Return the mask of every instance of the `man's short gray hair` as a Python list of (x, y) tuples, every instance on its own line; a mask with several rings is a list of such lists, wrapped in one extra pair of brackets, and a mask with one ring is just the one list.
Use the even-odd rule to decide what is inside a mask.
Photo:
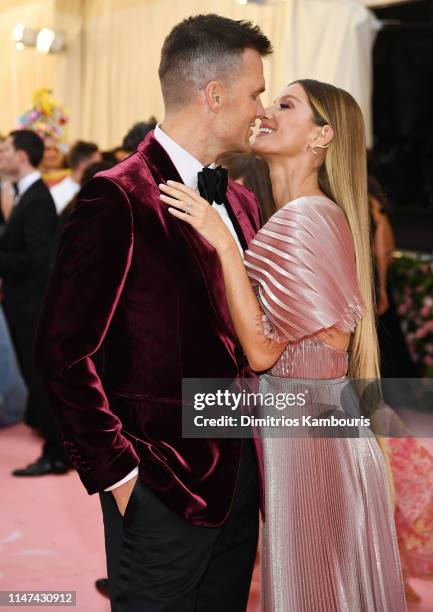
[(247, 21), (237, 21), (216, 15), (208, 14), (188, 18), (176, 25), (164, 41), (159, 69), (159, 75), (166, 109), (178, 108), (187, 105), (211, 80), (223, 80), (235, 76), (241, 65), (242, 52), (249, 47), (263, 56), (273, 53), (271, 43), (258, 27)]

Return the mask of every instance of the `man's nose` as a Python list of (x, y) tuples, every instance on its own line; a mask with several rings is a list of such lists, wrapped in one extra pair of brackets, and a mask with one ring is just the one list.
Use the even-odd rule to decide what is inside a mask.
[(262, 118), (265, 114), (265, 110), (262, 103), (260, 96), (257, 101), (257, 106), (256, 117), (258, 118)]
[(272, 107), (263, 108), (262, 106), (262, 112), (260, 116), (261, 121), (262, 120), (273, 121), (274, 119), (274, 107), (270, 106)]

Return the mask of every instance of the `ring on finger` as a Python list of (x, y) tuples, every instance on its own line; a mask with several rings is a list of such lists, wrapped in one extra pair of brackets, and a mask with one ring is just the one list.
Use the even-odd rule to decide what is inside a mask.
[(186, 205), (186, 213), (187, 215), (191, 215), (191, 209), (192, 207), (191, 202), (187, 202)]

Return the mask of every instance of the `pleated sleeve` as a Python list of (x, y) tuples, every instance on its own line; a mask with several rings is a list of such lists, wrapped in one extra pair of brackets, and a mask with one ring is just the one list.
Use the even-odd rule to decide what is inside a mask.
[(313, 196), (298, 199), (287, 204), (275, 213), (251, 242), (245, 254), (245, 263), (248, 275), (263, 310), (264, 334), (278, 342), (295, 342), (334, 326), (341, 331), (352, 332), (363, 314), (364, 309), (357, 281), (355, 254), (352, 235), (344, 213), (335, 203), (322, 196)]

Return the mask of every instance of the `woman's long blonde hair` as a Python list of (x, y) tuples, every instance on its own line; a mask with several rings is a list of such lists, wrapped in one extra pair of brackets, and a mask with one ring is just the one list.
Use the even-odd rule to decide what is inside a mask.
[[(296, 80), (305, 91), (313, 111), (314, 122), (319, 126), (331, 125), (334, 135), (319, 171), (319, 185), (322, 191), (344, 211), (350, 227), (354, 242), (358, 283), (366, 311), (352, 336), (349, 348), (349, 362), (348, 375), (353, 379), (380, 379), (378, 340), (376, 328), (375, 299), (368, 190), (367, 157), (364, 120), (361, 109), (353, 97), (347, 92), (332, 85), (313, 80)], [(376, 429), (376, 437), (385, 458), (392, 498), (395, 502), (395, 493), (389, 459), (389, 448), (386, 441)], [(376, 387), (378, 392), (373, 402), (372, 411), (372, 429), (380, 428), (380, 419), (374, 408), (380, 405), (380, 388)]]
[(331, 125), (334, 136), (324, 158), (324, 162), (319, 171), (319, 184), (322, 191), (342, 208), (348, 221), (354, 241), (358, 282), (361, 294), (366, 310), (352, 337), (349, 349), (349, 376), (354, 379), (379, 379), (379, 355), (376, 329), (374, 289), (369, 206), (367, 187), (367, 160), (364, 121), (360, 107), (349, 93), (332, 85), (312, 80), (298, 80), (308, 98), (313, 111), (314, 121), (318, 126)]

